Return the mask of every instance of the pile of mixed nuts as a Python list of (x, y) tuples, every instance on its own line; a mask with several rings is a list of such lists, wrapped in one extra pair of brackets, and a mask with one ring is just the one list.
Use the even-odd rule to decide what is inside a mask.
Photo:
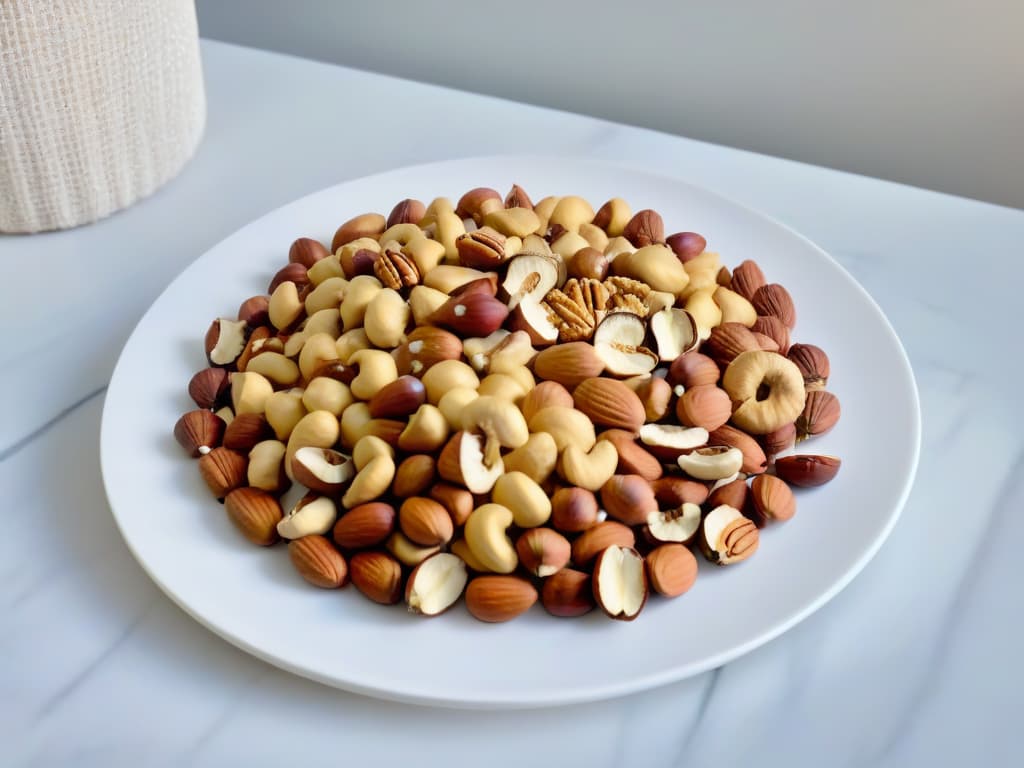
[[(367, 598), (427, 615), (442, 613), (464, 595), (469, 612), (481, 621), (508, 621), (539, 601), (555, 616), (579, 616), (598, 606), (611, 618), (633, 620), (652, 590), (670, 598), (688, 591), (698, 574), (693, 544), (714, 564), (737, 563), (756, 552), (762, 525), (794, 516), (794, 487), (818, 486), (835, 477), (841, 462), (830, 456), (792, 454), (794, 444), (833, 428), (840, 415), (839, 401), (826, 388), (830, 361), (816, 345), (790, 343), (797, 316), (789, 293), (748, 260), (729, 272), (696, 232), (665, 235), (662, 217), (652, 209), (632, 213), (626, 201), (612, 198), (596, 212), (581, 196), (547, 197), (536, 204), (516, 185), (505, 198), (491, 188), (472, 189), (457, 202), (402, 200), (388, 215), (359, 215), (339, 227), (329, 250), (315, 239), (298, 238), (265, 294), (244, 300), (236, 316), (214, 319), (204, 340), (209, 367), (195, 374), (187, 387), (198, 408), (183, 415), (173, 430), (240, 533), (263, 547), (286, 539), (291, 560), (302, 577), (317, 587), (338, 588), (351, 581)], [(293, 486), (309, 490), (294, 505), (281, 503)]]

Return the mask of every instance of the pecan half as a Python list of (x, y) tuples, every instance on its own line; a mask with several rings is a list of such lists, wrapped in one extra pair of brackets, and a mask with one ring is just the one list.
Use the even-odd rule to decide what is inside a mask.
[(420, 273), (413, 259), (396, 250), (388, 249), (375, 260), (373, 266), (373, 272), (385, 287), (399, 290), (416, 285), (420, 282)]

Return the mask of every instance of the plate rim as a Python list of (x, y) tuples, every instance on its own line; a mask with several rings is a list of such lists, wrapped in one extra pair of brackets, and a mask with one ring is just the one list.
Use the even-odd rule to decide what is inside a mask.
[[(848, 586), (876, 556), (898, 522), (915, 483), (920, 461), (922, 426), (920, 394), (912, 366), (904, 345), (885, 313), (866, 289), (826, 250), (789, 225), (760, 210), (684, 178), (638, 166), (579, 155), (551, 155), (540, 153), (512, 153), (467, 156), (394, 167), (337, 182), (270, 209), (230, 232), (190, 261), (172, 278), (139, 318), (118, 354), (105, 397), (99, 435), (101, 474), (111, 513), (125, 543), (148, 577), (181, 609), (208, 630), (256, 658), (297, 675), (339, 689), (396, 702), (451, 708), (517, 709), (566, 705), (620, 697), (676, 682), (722, 666), (779, 637), (825, 605)], [(745, 641), (703, 659), (638, 676), (625, 681), (578, 686), (568, 692), (542, 692), (527, 696), (503, 696), (501, 691), (487, 691), (478, 696), (447, 697), (418, 690), (414, 686), (404, 690), (341, 679), (334, 675), (297, 665), (264, 650), (200, 614), (163, 581), (137, 549), (113, 503), (113, 481), (107, 456), (111, 450), (110, 392), (124, 375), (125, 351), (152, 310), (198, 262), (229, 239), (275, 215), (337, 189), (392, 175), (436, 169), (440, 172), (452, 164), (486, 164), (515, 162), (572, 163), (590, 170), (620, 171), (677, 185), (761, 220), (803, 243), (841, 272), (848, 284), (872, 310), (894, 346), (909, 387), (912, 430), (909, 469), (887, 520), (852, 564), (831, 585), (794, 612)]]

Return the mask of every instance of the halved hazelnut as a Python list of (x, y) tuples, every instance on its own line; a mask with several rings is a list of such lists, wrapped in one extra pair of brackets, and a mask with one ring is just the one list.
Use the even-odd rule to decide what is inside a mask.
[(414, 568), (406, 585), (405, 600), (410, 612), (431, 616), (440, 614), (457, 602), (463, 591), (468, 580), (466, 564), (454, 554), (440, 552), (425, 559)]
[(605, 549), (597, 558), (592, 581), (595, 601), (610, 618), (629, 621), (636, 618), (646, 602), (648, 591), (647, 579), (643, 559), (634, 548), (612, 545)]
[(511, 310), (521, 302), (530, 299), (537, 303), (553, 288), (559, 284), (560, 276), (560, 261), (551, 255), (528, 253), (522, 253), (509, 260), (504, 279), (501, 284), (501, 295), (507, 298), (507, 304)]
[(307, 446), (295, 451), (291, 459), (291, 474), (295, 481), (314, 491), (329, 496), (336, 496), (341, 493), (355, 474), (355, 467), (350, 457), (330, 448)]
[(802, 487), (814, 487), (822, 485), (832, 480), (836, 475), (841, 465), (840, 459), (836, 457), (823, 455), (794, 455), (777, 459), (774, 464), (775, 471), (778, 477), (791, 485)]
[(482, 437), (462, 430), (451, 437), (440, 454), (437, 466), (438, 472), (444, 479), (463, 486), (475, 494), (488, 493), (493, 487), (498, 478), (504, 473), (504, 464), (500, 457), (490, 465), (484, 463), (484, 441)]
[(232, 365), (237, 360), (245, 346), (248, 326), (244, 320), (235, 321), (228, 318), (218, 318), (213, 321), (205, 336), (205, 347), (208, 360), (212, 366), (223, 367)]
[(701, 547), (708, 560), (719, 565), (725, 565), (741, 561), (749, 557), (757, 550), (759, 543), (758, 530), (753, 522), (742, 515), (740, 511), (725, 504), (713, 509), (705, 518), (702, 526)]
[(640, 442), (657, 449), (667, 449), (671, 451), (686, 451), (705, 445), (709, 435), (708, 431), (702, 427), (689, 427), (667, 424), (644, 424), (639, 431)]
[(593, 343), (597, 355), (604, 363), (606, 370), (614, 375), (629, 376), (650, 373), (658, 363), (658, 356), (643, 345), (646, 329), (642, 320), (636, 315), (629, 312), (611, 312), (603, 319), (594, 332)]
[(736, 447), (718, 446), (704, 448), (700, 448), (690, 453), (681, 455), (677, 459), (678, 464), (683, 471), (692, 477), (701, 480), (720, 480), (737, 474), (741, 469), (743, 462), (743, 452)]
[(699, 530), (701, 521), (701, 509), (699, 505), (692, 503), (684, 503), (678, 508), (666, 510), (654, 510), (647, 515), (646, 530), (650, 537), (659, 542), (674, 542), (686, 544), (692, 540)]
[(335, 502), (330, 498), (311, 493), (299, 500), (291, 510), (277, 525), (277, 533), (283, 538), (291, 540), (314, 534), (321, 535), (331, 531), (337, 518), (337, 508)]
[(696, 348), (700, 343), (696, 321), (688, 311), (672, 307), (666, 307), (650, 315), (649, 321), (650, 328), (655, 340), (659, 357), (663, 361), (670, 361)]

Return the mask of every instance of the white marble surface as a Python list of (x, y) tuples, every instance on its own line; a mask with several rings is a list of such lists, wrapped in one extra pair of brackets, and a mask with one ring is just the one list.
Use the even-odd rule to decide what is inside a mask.
[[(1024, 635), (1017, 543), (1024, 537), (1024, 443), (1018, 391), (1024, 375), (1015, 315), (1024, 278), (1024, 213), (915, 189), (578, 117), (215, 43), (204, 43), (210, 125), (197, 157), (173, 183), (139, 205), (89, 228), (32, 237), (0, 237), (0, 314), (5, 328), (0, 385), (0, 477), (9, 529), (0, 544), (0, 763), (7, 765), (318, 765), (348, 762), (429, 765), (790, 765), (867, 766), (1023, 764), (1018, 724), (1024, 705), (1024, 678), (1018, 658)], [(923, 456), (914, 492), (892, 537), (864, 572), (826, 607), (780, 638), (717, 671), (629, 698), (556, 709), (508, 712), (462, 712), (385, 703), (320, 686), (257, 661), (206, 631), (170, 602), (146, 577), (117, 534), (102, 488), (96, 449), (104, 389), (119, 349), (143, 311), (174, 275), (216, 241), (272, 207), (334, 182), (413, 162), (517, 151), (577, 153), (676, 175), (770, 213), (823, 245), (873, 294), (902, 336), (919, 380), (924, 420)]]

